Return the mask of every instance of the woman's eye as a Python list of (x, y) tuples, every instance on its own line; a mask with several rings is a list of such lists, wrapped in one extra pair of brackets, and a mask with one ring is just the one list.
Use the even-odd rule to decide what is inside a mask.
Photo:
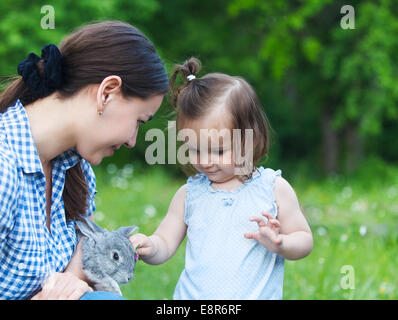
[(117, 261), (119, 260), (119, 256), (117, 252), (114, 252), (113, 254), (113, 258), (116, 262)]

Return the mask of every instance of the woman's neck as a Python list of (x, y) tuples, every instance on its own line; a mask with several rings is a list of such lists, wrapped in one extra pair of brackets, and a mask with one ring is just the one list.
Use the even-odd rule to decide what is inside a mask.
[(75, 142), (72, 110), (71, 108), (72, 104), (70, 100), (61, 100), (56, 98), (55, 93), (45, 98), (40, 99), (26, 106), (25, 107), (34, 141), (43, 167), (49, 164), (55, 157), (74, 146)]

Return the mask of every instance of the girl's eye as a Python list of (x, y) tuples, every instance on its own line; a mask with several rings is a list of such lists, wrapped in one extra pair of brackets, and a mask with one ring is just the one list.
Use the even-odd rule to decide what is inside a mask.
[(116, 262), (117, 261), (119, 260), (119, 256), (117, 252), (114, 252), (113, 254), (113, 258)]

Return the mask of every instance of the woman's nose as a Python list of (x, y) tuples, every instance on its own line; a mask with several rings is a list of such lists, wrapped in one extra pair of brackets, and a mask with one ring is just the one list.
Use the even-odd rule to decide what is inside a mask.
[(130, 138), (127, 142), (124, 143), (125, 146), (129, 148), (133, 148), (135, 146), (136, 142), (136, 135), (137, 137), (136, 133), (134, 136)]

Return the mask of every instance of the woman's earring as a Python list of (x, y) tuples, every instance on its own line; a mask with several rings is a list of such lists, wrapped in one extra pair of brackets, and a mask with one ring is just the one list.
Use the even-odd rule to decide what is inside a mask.
[[(107, 98), (103, 97), (103, 105), (105, 106), (107, 103), (106, 99)], [(103, 115), (103, 111), (98, 111), (98, 115), (101, 116)]]

